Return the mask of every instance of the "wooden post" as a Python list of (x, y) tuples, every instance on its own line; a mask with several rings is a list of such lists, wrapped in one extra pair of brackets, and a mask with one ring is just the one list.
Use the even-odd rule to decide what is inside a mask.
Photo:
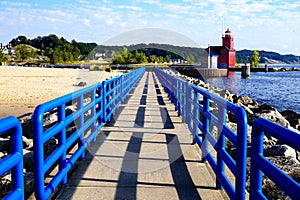
[(265, 64), (265, 72), (268, 72), (268, 66), (269, 65)]
[(242, 78), (245, 78), (250, 77), (250, 66), (249, 66), (245, 63), (244, 67), (243, 65), (242, 68), (242, 73), (241, 74)]

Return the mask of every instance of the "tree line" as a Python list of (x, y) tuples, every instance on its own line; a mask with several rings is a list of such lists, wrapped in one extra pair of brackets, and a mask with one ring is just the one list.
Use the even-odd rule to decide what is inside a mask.
[[(53, 34), (49, 34), (51, 35), (41, 37), (41, 35), (33, 39), (28, 39), (24, 36), (19, 36), (15, 38), (10, 41), (12, 47), (17, 47), (15, 51), (18, 52), (21, 59), (34, 58), (39, 55), (47, 57), (46, 62), (54, 64), (60, 63), (73, 62), (81, 60), (85, 58), (93, 48), (94, 48), (98, 45), (95, 43), (87, 43), (77, 42), (73, 39), (72, 42), (68, 42), (65, 38), (61, 37), (61, 38)], [(28, 51), (31, 50), (23, 45), (29, 45), (37, 49), (34, 51)]]
[[(166, 50), (150, 48), (141, 49), (129, 51), (125, 46), (122, 51), (117, 51), (113, 52), (112, 63), (115, 64), (130, 64), (151, 63), (169, 63), (174, 59), (186, 60), (181, 56)], [(188, 64), (193, 64), (195, 59), (194, 59), (193, 55), (189, 55), (187, 59)]]

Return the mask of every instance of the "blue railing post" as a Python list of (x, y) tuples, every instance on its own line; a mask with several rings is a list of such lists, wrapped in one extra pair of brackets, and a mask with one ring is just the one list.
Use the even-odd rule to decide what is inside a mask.
[[(91, 118), (94, 119), (96, 118), (96, 104), (97, 106), (96, 101), (96, 90), (93, 90), (91, 93), (91, 102), (93, 103), (93, 107), (91, 109)], [(97, 128), (96, 129), (96, 124), (97, 120), (96, 120), (94, 121), (93, 122), (91, 128), (92, 132), (95, 132)], [(96, 137), (95, 136), (93, 140), (94, 142), (96, 141)]]
[(247, 116), (245, 110), (241, 107), (236, 107), (236, 111), (237, 125), (237, 134), (236, 155), (236, 180), (235, 187), (238, 188), (238, 187), (242, 189), (237, 190), (235, 195), (237, 199), (241, 198), (244, 199), (245, 197), (246, 179), (246, 175), (247, 155), (247, 145), (248, 127), (248, 123)]
[(102, 95), (103, 101), (102, 99), (103, 113), (103, 123), (106, 123), (106, 115), (107, 111), (106, 107), (107, 103), (106, 101), (107, 99), (106, 95), (107, 91), (106, 86), (106, 82), (104, 81), (103, 80), (102, 85), (103, 90), (102, 88), (103, 93), (102, 91), (103, 97)]
[[(261, 195), (262, 191), (261, 192), (262, 186), (262, 177), (263, 173), (262, 172), (258, 167), (254, 167), (255, 165), (253, 162), (251, 165), (250, 172), (251, 176), (250, 181), (250, 199), (259, 199), (259, 198), (263, 199), (263, 196)], [(251, 140), (256, 142), (251, 143), (251, 158), (252, 160), (257, 159), (263, 156), (263, 142), (264, 136), (260, 130), (255, 126), (254, 126), (252, 130), (253, 133), (259, 133), (257, 134), (252, 134), (251, 136)]]
[[(65, 112), (66, 108), (64, 103), (63, 105), (59, 106), (58, 111), (58, 123), (64, 123), (65, 119)], [(58, 136), (59, 138), (58, 140), (59, 144), (57, 145), (66, 147), (66, 128), (63, 128), (60, 132)], [(59, 170), (63, 170), (66, 166), (66, 158), (67, 150), (65, 147), (61, 156), (60, 155), (59, 164)], [(67, 176), (65, 175), (62, 181), (62, 183), (63, 185), (67, 183)]]
[(123, 93), (123, 75), (121, 75), (119, 81), (119, 88), (118, 95), (119, 97), (118, 102), (122, 103), (122, 99), (123, 95), (126, 95), (124, 94)]
[(174, 88), (175, 93), (176, 97), (175, 99), (174, 97), (174, 100), (175, 110), (178, 111), (178, 116), (181, 116), (182, 112), (181, 108), (180, 95), (180, 82), (178, 80), (174, 79), (174, 81), (172, 85)]
[[(78, 123), (77, 128), (79, 132), (78, 146), (79, 150), (81, 147), (84, 147), (84, 132), (83, 128), (85, 113), (84, 113), (82, 114), (81, 114), (78, 120)], [(83, 109), (84, 103), (84, 95), (81, 95), (81, 96), (77, 98), (77, 110), (79, 110), (79, 111)], [(85, 152), (82, 152), (81, 156), (80, 154), (80, 158), (82, 161), (85, 157)]]
[(193, 138), (196, 139), (196, 137), (200, 137), (198, 135), (198, 124), (194, 121), (195, 119), (198, 120), (199, 118), (199, 112), (197, 108), (196, 107), (197, 103), (199, 100), (199, 93), (193, 90), (191, 90), (193, 94), (192, 94), (194, 98), (193, 101), (194, 101), (192, 105), (193, 105), (192, 109), (193, 108), (191, 112), (193, 113), (193, 116), (192, 116), (194, 120), (191, 120), (192, 126), (192, 130)]
[(22, 133), (22, 129), (20, 123), (17, 118), (10, 116), (0, 120), (0, 135), (8, 131), (10, 132), (10, 151), (9, 155), (4, 158), (0, 160), (0, 177), (11, 169), (11, 176), (12, 180), (11, 191), (3, 199), (17, 199), (24, 200), (24, 186), (23, 163), (23, 148)]
[(44, 190), (44, 152), (43, 143), (44, 145), (43, 136), (43, 123), (44, 125), (43, 118), (44, 110), (42, 105), (39, 105), (35, 110), (33, 117), (33, 145), (34, 151), (33, 149), (34, 157), (34, 185), (35, 195), (37, 199), (42, 199), (44, 196), (45, 191)]
[(187, 105), (188, 99), (186, 98), (187, 94), (186, 96), (187, 92), (187, 85), (183, 82), (181, 82), (182, 88), (182, 92), (181, 96), (182, 102), (182, 122), (186, 122), (187, 116), (187, 109), (188, 111), (187, 107), (188, 107)]
[(208, 153), (208, 140), (206, 139), (206, 135), (209, 131), (210, 126), (208, 117), (209, 111), (209, 106), (210, 102), (208, 97), (204, 96), (203, 97), (203, 112), (201, 117), (202, 125), (203, 123), (202, 138), (202, 148), (201, 146), (202, 154), (202, 160), (203, 162), (207, 161), (206, 156)]
[[(218, 108), (218, 129), (217, 146), (216, 144), (217, 151), (220, 151), (225, 150), (225, 137), (223, 133), (223, 129), (224, 125), (226, 122), (226, 116), (225, 109), (222, 104), (221, 106), (219, 103)], [(221, 183), (217, 177), (225, 173), (225, 165), (221, 155), (219, 154), (217, 154), (217, 170), (216, 175), (217, 173), (216, 183), (216, 187), (219, 189), (223, 189), (223, 187)]]

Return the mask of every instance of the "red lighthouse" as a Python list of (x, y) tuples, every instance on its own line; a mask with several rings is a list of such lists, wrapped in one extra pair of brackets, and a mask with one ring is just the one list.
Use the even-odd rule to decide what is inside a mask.
[(234, 38), (232, 35), (230, 30), (228, 29), (227, 29), (224, 36), (222, 38), (222, 46), (210, 46), (208, 51), (210, 54), (213, 53), (219, 55), (218, 58), (218, 65), (217, 63), (218, 68), (233, 68), (235, 67), (236, 59), (236, 52), (234, 48)]

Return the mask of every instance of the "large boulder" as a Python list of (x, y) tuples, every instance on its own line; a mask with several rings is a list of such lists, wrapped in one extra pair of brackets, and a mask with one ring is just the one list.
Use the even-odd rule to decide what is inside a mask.
[(32, 129), (33, 125), (32, 118), (33, 114), (31, 113), (29, 114), (27, 114), (22, 116), (18, 118), (21, 124), (22, 128), (22, 132), (23, 136), (24, 136), (29, 139), (32, 139), (33, 137), (33, 133)]
[(285, 119), (286, 118), (282, 116), (279, 111), (278, 111), (274, 108), (272, 106), (265, 104), (261, 104), (263, 105), (259, 105), (257, 108), (253, 108), (252, 111), (255, 113), (253, 114), (249, 114), (248, 117), (248, 123), (251, 125), (253, 125), (254, 121), (259, 118), (264, 118), (274, 122), (275, 123), (279, 124), (285, 127), (289, 127), (290, 125), (289, 121)]
[(293, 159), (297, 159), (295, 158), (297, 157), (295, 149), (292, 148), (286, 145), (275, 145), (271, 146), (266, 146), (264, 149), (264, 156), (267, 157), (282, 156), (289, 157)]
[(287, 120), (289, 121), (290, 125), (294, 128), (298, 130), (300, 130), (300, 114), (299, 114), (294, 111), (290, 110), (285, 110), (287, 111), (280, 112), (283, 117)]
[(34, 170), (34, 164), (33, 151), (25, 150), (24, 148), (23, 153), (23, 165), (26, 170), (26, 172), (33, 172)]
[(247, 96), (241, 96), (233, 95), (233, 103), (234, 103), (241, 106), (243, 105), (247, 107), (254, 107), (258, 106), (258, 105), (257, 101), (254, 100)]

